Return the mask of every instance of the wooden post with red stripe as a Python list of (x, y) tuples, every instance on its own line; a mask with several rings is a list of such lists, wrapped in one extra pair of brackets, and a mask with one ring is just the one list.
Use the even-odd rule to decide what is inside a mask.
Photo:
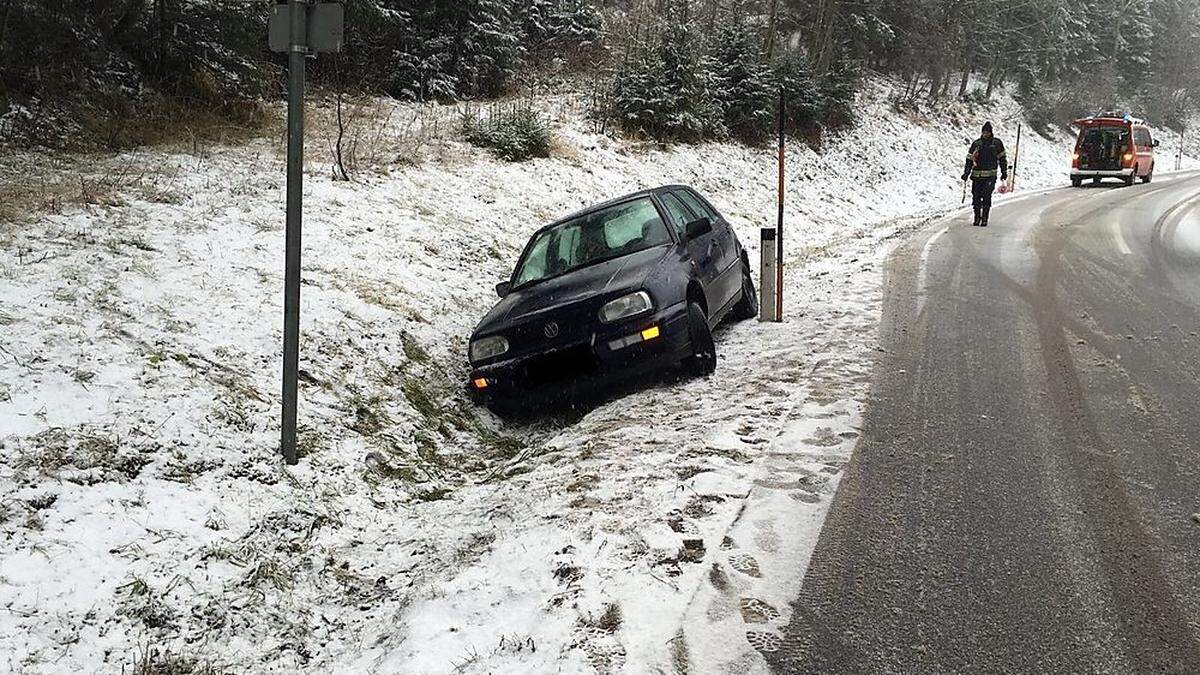
[(783, 255), (784, 247), (783, 243), (785, 170), (784, 160), (785, 156), (784, 121), (786, 105), (784, 92), (781, 88), (779, 101), (778, 140), (778, 204), (776, 244), (776, 304), (775, 321), (783, 321), (783, 280), (784, 262)]

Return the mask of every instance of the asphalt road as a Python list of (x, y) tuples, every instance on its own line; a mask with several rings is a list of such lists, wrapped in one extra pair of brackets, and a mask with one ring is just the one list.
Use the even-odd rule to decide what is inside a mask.
[(966, 215), (936, 224), (898, 248), (887, 263), (880, 351), (861, 438), (813, 555), (781, 649), (766, 656), (776, 672), (1014, 673), (1200, 673), (1200, 176), (1193, 174), (1126, 188), (1106, 185), (1024, 197), (993, 209), (990, 228), (972, 228)]

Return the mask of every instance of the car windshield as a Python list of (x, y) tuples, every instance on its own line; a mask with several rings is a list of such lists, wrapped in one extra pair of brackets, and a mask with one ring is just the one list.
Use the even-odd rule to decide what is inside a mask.
[(650, 197), (642, 197), (588, 213), (561, 223), (538, 233), (528, 247), (516, 270), (513, 286), (522, 286), (565, 274), (574, 270), (671, 242), (670, 235)]

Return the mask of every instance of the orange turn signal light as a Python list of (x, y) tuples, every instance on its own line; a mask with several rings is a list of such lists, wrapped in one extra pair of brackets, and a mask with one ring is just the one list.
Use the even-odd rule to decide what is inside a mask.
[(648, 328), (641, 331), (641, 336), (644, 341), (648, 341), (659, 337), (660, 333), (660, 328), (657, 326), (652, 326)]
[(488, 380), (485, 378), (477, 378), (473, 380), (473, 384), (476, 389), (481, 390), (487, 388), (489, 384)]

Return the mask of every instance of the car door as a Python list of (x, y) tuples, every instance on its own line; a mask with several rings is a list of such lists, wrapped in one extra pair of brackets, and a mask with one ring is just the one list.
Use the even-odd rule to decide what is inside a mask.
[(686, 188), (682, 188), (677, 191), (681, 200), (693, 210), (701, 213), (712, 221), (718, 245), (716, 256), (716, 263), (719, 267), (718, 276), (718, 284), (721, 301), (719, 306), (723, 308), (734, 301), (741, 289), (742, 277), (739, 262), (739, 252), (736, 238), (730, 225), (707, 201), (693, 190)]
[(1143, 127), (1137, 129), (1138, 151), (1139, 158), (1138, 165), (1139, 175), (1147, 175), (1151, 173), (1154, 161), (1153, 150), (1153, 142), (1150, 129)]
[(697, 274), (704, 289), (705, 297), (710, 313), (719, 310), (723, 303), (722, 291), (720, 289), (720, 266), (717, 252), (719, 248), (718, 236), (714, 224), (714, 230), (691, 241), (686, 239), (686, 224), (701, 217), (672, 191), (660, 194), (660, 198), (669, 215), (671, 223), (692, 262), (696, 266)]

